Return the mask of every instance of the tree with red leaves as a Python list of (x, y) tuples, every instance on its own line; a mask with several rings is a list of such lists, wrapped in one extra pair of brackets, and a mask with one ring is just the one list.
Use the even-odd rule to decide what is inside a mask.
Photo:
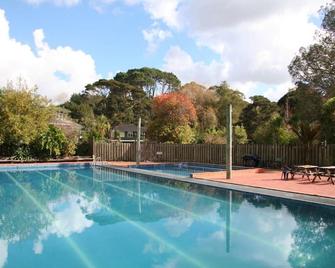
[(192, 143), (195, 139), (195, 133), (194, 128), (197, 121), (197, 116), (195, 107), (189, 97), (179, 92), (174, 92), (161, 95), (154, 98), (152, 109), (152, 119), (148, 126), (147, 136), (152, 140), (159, 142), (184, 143)]

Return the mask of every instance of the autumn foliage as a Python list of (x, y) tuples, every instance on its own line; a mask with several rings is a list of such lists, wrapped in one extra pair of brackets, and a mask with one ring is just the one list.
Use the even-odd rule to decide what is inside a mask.
[[(179, 92), (174, 92), (161, 95), (154, 98), (152, 107), (153, 119), (149, 125), (148, 134), (152, 139), (167, 142), (180, 142), (184, 143), (191, 142), (194, 138), (194, 134), (192, 130), (197, 120), (196, 110), (190, 98)], [(184, 134), (188, 132), (188, 136)]]
[(159, 96), (154, 99), (153, 106), (153, 112), (155, 116), (164, 121), (169, 122), (173, 122), (176, 124), (181, 125), (194, 123), (196, 120), (196, 111), (194, 106), (191, 100), (185, 95), (181, 93), (177, 92), (165, 94)]

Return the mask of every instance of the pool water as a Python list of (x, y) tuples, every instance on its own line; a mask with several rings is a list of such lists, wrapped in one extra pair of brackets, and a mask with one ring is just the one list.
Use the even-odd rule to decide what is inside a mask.
[(186, 177), (190, 177), (193, 173), (206, 172), (210, 172), (221, 171), (225, 170), (224, 166), (215, 165), (215, 166), (191, 164), (179, 163), (181, 164), (157, 164), (139, 165), (129, 166), (133, 168), (145, 170), (152, 171), (159, 173), (168, 174)]
[(334, 267), (335, 259), (335, 208), (322, 206), (238, 192), (167, 180), (163, 183), (157, 179), (99, 168), (84, 167), (84, 168), (65, 167), (57, 169), (39, 169), (23, 171), (0, 171), (0, 267), (117, 267), (249, 267)]

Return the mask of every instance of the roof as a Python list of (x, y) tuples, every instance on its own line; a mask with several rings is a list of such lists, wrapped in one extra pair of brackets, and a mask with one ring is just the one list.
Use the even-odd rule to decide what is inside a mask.
[(65, 116), (60, 116), (58, 113), (49, 123), (63, 130), (66, 136), (78, 136), (82, 128), (82, 126), (71, 119)]

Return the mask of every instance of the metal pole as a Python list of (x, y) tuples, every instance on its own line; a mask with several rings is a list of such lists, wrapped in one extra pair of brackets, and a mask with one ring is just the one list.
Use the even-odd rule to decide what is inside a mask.
[(141, 160), (141, 116), (138, 121), (137, 138), (137, 142), (136, 159), (136, 163), (137, 165), (140, 164)]
[(232, 106), (233, 105), (229, 104), (227, 110), (227, 133), (226, 152), (226, 179), (231, 179), (232, 177)]

